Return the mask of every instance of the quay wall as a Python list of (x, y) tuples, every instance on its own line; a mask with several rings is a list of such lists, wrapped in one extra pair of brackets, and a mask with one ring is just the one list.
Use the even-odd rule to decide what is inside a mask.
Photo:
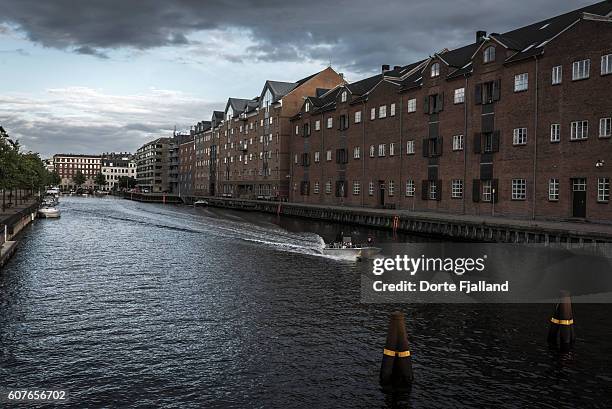
[(125, 199), (137, 201), (142, 202), (157, 203), (176, 204), (183, 204), (184, 200), (180, 196), (172, 194), (158, 193), (147, 193), (125, 192), (115, 192), (114, 195), (121, 197)]
[(232, 209), (261, 212), (335, 222), (396, 231), (410, 234), (431, 236), (454, 240), (507, 243), (577, 244), (612, 243), (612, 226), (605, 226), (600, 231), (568, 223), (543, 223), (526, 221), (497, 219), (493, 220), (488, 219), (435, 214), (411, 214), (410, 212), (379, 209), (307, 205), (285, 202), (275, 202), (214, 197), (206, 197), (209, 206)]
[(39, 203), (36, 201), (27, 207), (0, 219), (0, 268), (4, 265), (16, 250), (17, 244), (16, 238), (23, 229), (35, 220), (38, 211)]

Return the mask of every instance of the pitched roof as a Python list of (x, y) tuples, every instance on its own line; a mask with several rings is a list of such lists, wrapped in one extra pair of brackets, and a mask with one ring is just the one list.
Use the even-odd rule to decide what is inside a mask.
[(266, 83), (269, 87), (273, 94), (275, 101), (281, 98), (287, 94), (295, 88), (297, 83), (274, 81), (268, 80)]
[(354, 95), (363, 95), (369, 91), (383, 79), (383, 74), (379, 74), (372, 76), (356, 82), (348, 84), (346, 84), (346, 88)]
[(249, 101), (248, 99), (233, 98), (229, 98), (226, 107), (226, 111), (228, 106), (231, 106), (233, 111), (234, 116), (235, 116), (243, 112), (246, 108)]
[[(612, 0), (604, 1), (556, 16), (516, 29), (501, 34), (492, 32), (488, 37), (497, 41), (506, 47), (517, 52), (505, 60), (505, 62), (515, 61), (541, 54), (546, 43), (583, 17), (583, 13), (587, 13), (602, 16), (606, 16), (612, 13)], [(459, 48), (438, 54), (443, 59), (452, 67), (463, 68), (469, 63), (482, 42), (476, 42)], [(456, 72), (451, 72), (451, 75), (456, 75)]]

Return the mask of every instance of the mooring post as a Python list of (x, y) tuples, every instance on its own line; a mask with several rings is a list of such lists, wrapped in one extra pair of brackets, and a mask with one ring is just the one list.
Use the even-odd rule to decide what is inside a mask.
[(383, 389), (399, 391), (410, 389), (413, 379), (413, 374), (411, 358), (405, 326), (404, 313), (397, 311), (391, 315), (383, 356), (380, 373), (380, 383)]
[(554, 313), (550, 320), (550, 324), (548, 338), (549, 345), (559, 346), (562, 351), (568, 351), (575, 342), (575, 333), (572, 307), (570, 294), (563, 290), (561, 301), (560, 303), (556, 304)]

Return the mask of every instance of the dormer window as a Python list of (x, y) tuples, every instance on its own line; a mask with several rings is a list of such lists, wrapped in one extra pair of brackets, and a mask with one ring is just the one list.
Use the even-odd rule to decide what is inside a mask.
[(347, 100), (347, 92), (345, 91), (343, 91), (341, 95), (341, 102), (346, 102)]
[(440, 64), (436, 62), (431, 67), (431, 76), (432, 78), (437, 77), (440, 75)]
[(495, 47), (493, 46), (489, 46), (484, 50), (483, 57), (483, 62), (485, 63), (489, 63), (495, 61)]
[(233, 115), (233, 110), (231, 106), (229, 106), (227, 110), (226, 117), (226, 118), (228, 121), (232, 119)]
[(271, 93), (270, 89), (266, 89), (263, 100), (262, 101), (262, 108), (265, 108), (267, 112), (269, 108), (273, 101), (272, 93)]
[(307, 102), (305, 104), (305, 112), (309, 112), (310, 110), (310, 104), (311, 103)]

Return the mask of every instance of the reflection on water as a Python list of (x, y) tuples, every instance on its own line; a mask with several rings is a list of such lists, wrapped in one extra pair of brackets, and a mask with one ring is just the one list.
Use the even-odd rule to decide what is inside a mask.
[[(0, 387), (68, 389), (72, 407), (120, 406), (125, 407), (384, 407), (391, 402), (378, 390), (378, 373), (389, 313), (399, 307), (406, 313), (416, 382), (406, 404), (414, 407), (521, 406), (534, 405), (603, 406), (612, 380), (610, 341), (612, 334), (609, 306), (574, 305), (579, 340), (572, 355), (561, 355), (547, 349), (546, 337), (551, 305), (364, 305), (360, 303), (360, 274), (364, 266), (318, 256), (323, 239), (331, 240), (342, 227), (298, 219), (281, 219), (268, 215), (137, 203), (109, 198), (62, 198), (62, 219), (40, 220), (25, 233), (18, 253), (0, 274)], [(386, 234), (344, 227), (356, 238), (376, 233), (378, 241), (393, 240)]]

